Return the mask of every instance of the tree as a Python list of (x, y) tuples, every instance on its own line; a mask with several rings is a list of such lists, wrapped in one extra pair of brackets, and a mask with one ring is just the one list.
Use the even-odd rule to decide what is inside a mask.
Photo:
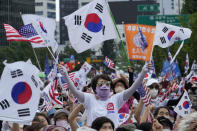
[(196, 9), (197, 5), (197, 1), (195, 0), (185, 0), (181, 11), (182, 14), (192, 14), (196, 12), (197, 12), (197, 7)]
[(114, 43), (114, 40), (108, 40), (106, 41), (105, 41), (103, 45), (101, 50), (104, 57), (106, 56), (112, 60), (114, 61), (115, 59)]
[[(36, 65), (38, 67), (35, 57), (33, 53), (32, 47), (30, 43), (24, 42), (10, 42), (9, 46), (5, 46), (0, 48), (0, 66), (0, 73), (2, 73), (4, 66), (2, 62), (5, 60), (7, 60), (8, 63), (12, 63), (18, 61), (27, 61), (29, 58), (32, 62), (32, 64)], [(44, 66), (45, 54), (48, 52), (46, 48), (39, 48), (34, 50), (36, 51), (36, 52), (41, 65), (42, 71), (44, 70)]]

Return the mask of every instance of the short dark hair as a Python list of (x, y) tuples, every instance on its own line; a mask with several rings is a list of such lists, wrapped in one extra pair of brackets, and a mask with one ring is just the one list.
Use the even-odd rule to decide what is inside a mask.
[(163, 108), (167, 109), (170, 115), (170, 111), (168, 106), (162, 106), (157, 108), (156, 108), (153, 113), (153, 115), (155, 118), (158, 114), (160, 109)]
[(91, 82), (92, 90), (93, 88), (94, 93), (96, 93), (96, 88), (98, 80), (99, 78), (100, 80), (100, 78), (111, 82), (111, 89), (113, 86), (112, 81), (110, 77), (109, 76), (105, 74), (100, 74), (102, 75), (98, 75), (93, 78)]
[(98, 130), (100, 130), (104, 123), (111, 123), (111, 125), (114, 131), (114, 123), (112, 122), (113, 121), (108, 118), (103, 116), (104, 117), (99, 117), (95, 119), (92, 123), (91, 128)]

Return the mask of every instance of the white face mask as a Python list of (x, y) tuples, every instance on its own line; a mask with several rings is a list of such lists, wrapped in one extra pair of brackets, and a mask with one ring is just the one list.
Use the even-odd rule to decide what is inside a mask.
[(162, 129), (162, 131), (172, 131), (169, 129)]
[(57, 122), (56, 120), (56, 125), (59, 126), (66, 127), (68, 123), (66, 120), (58, 120)]
[(125, 90), (125, 88), (121, 86), (116, 86), (115, 88), (115, 92), (118, 93), (119, 93)]
[(156, 97), (158, 94), (158, 90), (154, 89), (150, 89), (152, 90), (149, 90), (149, 92), (151, 96), (151, 97), (156, 98)]

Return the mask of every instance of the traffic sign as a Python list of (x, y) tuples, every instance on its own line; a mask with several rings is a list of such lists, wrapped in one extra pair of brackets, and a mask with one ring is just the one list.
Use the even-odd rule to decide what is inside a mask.
[(66, 62), (70, 61), (70, 58), (63, 58), (63, 61)]
[(156, 21), (159, 21), (165, 23), (174, 25), (179, 26), (181, 26), (180, 22), (180, 18), (183, 18), (184, 21), (188, 21), (189, 20), (189, 16), (191, 15), (185, 14), (183, 15), (141, 15), (137, 16), (137, 23), (140, 24), (151, 25), (155, 26), (156, 25)]
[(145, 4), (141, 5), (136, 6), (138, 7), (138, 11), (141, 12), (155, 12), (159, 11), (159, 5), (157, 4)]

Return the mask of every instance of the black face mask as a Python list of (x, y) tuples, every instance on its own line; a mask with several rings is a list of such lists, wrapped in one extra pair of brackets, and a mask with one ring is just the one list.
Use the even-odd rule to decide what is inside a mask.
[(165, 127), (169, 127), (172, 131), (173, 125), (173, 123), (167, 118), (163, 116), (159, 117), (157, 119), (159, 123)]

